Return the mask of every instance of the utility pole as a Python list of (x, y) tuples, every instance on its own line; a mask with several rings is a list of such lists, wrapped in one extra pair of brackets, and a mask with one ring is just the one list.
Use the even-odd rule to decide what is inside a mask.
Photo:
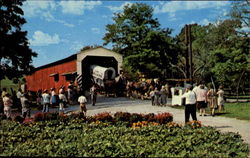
[(189, 36), (188, 38), (189, 35), (188, 30), (189, 32), (188, 27), (188, 25), (185, 25), (185, 47), (186, 45), (185, 50), (186, 64), (186, 77), (189, 78), (190, 74), (190, 70), (189, 66), (190, 68), (189, 61), (189, 51), (188, 47), (189, 43)]
[(186, 52), (186, 72), (187, 78), (189, 78), (191, 82), (192, 85), (193, 83), (193, 71), (192, 56), (192, 43), (191, 32), (191, 28), (192, 24), (188, 24), (190, 25), (185, 25), (185, 36)]

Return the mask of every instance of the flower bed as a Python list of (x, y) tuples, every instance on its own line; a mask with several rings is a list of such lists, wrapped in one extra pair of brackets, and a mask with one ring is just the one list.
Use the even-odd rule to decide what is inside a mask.
[[(6, 120), (2, 120), (0, 126), (2, 133), (1, 132), (0, 156), (23, 156), (32, 157), (36, 156), (61, 157), (75, 156), (80, 157), (113, 157), (117, 156), (122, 157), (209, 157), (247, 157), (249, 153), (249, 146), (242, 141), (240, 135), (233, 133), (221, 133), (217, 130), (211, 127), (202, 127), (199, 122), (195, 121), (190, 123), (185, 126), (182, 126), (173, 122), (169, 122), (161, 125), (157, 122), (141, 121), (137, 125), (141, 128), (129, 128), (120, 125), (118, 126), (111, 122), (99, 121), (93, 119), (91, 123), (82, 118), (69, 119), (65, 121), (54, 120), (34, 122), (29, 124), (22, 124), (12, 121)], [(106, 113), (98, 116), (104, 116), (110, 119)]]

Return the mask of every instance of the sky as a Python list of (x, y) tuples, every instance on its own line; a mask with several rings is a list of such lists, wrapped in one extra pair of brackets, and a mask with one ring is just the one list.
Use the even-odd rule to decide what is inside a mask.
[[(81, 48), (91, 45), (103, 45), (104, 41), (102, 39), (106, 32), (106, 25), (115, 23), (112, 19), (115, 13), (122, 12), (124, 5), (130, 5), (133, 3), (145, 3), (149, 5), (154, 9), (153, 18), (157, 18), (162, 28), (168, 28), (173, 29), (172, 36), (180, 33), (181, 28), (183, 28), (185, 24), (197, 23), (201, 25), (206, 25), (210, 23), (214, 23), (219, 20), (226, 18), (231, 6), (231, 1), (151, 1), (121, 1), (123, 0), (113, 1), (104, 0), (100, 1), (66, 0), (61, 1), (57, 0), (26, 0), (23, 5), (22, 8), (24, 12), (24, 18), (26, 19), (27, 23), (23, 25), (22, 29), (29, 32), (27, 36), (32, 50), (38, 54), (37, 58), (33, 58), (33, 65), (37, 67), (62, 59), (79, 52)], [(111, 45), (106, 46), (107, 49), (112, 49)]]

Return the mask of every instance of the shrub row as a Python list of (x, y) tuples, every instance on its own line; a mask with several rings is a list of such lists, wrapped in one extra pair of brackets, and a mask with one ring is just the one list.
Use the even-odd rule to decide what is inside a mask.
[(107, 112), (103, 112), (97, 114), (93, 116), (85, 117), (83, 114), (79, 113), (73, 113), (70, 115), (66, 115), (55, 113), (38, 113), (34, 115), (34, 121), (36, 122), (40, 121), (53, 120), (57, 120), (65, 122), (74, 119), (82, 119), (87, 122), (91, 123), (96, 121), (107, 122), (115, 124), (121, 124), (129, 126), (132, 126), (133, 123), (142, 121), (155, 122), (161, 124), (166, 124), (173, 121), (173, 115), (169, 113), (165, 112), (166, 113), (154, 114), (155, 113), (145, 114), (132, 113), (124, 112), (116, 112), (113, 116), (109, 113)]

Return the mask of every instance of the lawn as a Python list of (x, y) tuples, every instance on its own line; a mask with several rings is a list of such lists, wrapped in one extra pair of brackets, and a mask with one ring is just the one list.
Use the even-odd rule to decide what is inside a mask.
[(246, 120), (250, 121), (250, 102), (246, 102), (248, 103), (226, 103), (225, 106), (225, 113), (221, 113), (223, 114), (220, 116), (230, 117), (239, 119)]
[[(247, 120), (250, 121), (250, 102), (245, 102), (243, 103), (225, 103), (225, 111), (220, 113), (219, 113), (217, 109), (215, 113), (215, 114), (219, 116), (221, 116), (235, 118), (243, 120)], [(171, 106), (171, 107), (179, 109), (184, 109), (184, 106)], [(208, 108), (207, 107), (206, 111), (209, 115), (210, 113), (210, 109)]]

